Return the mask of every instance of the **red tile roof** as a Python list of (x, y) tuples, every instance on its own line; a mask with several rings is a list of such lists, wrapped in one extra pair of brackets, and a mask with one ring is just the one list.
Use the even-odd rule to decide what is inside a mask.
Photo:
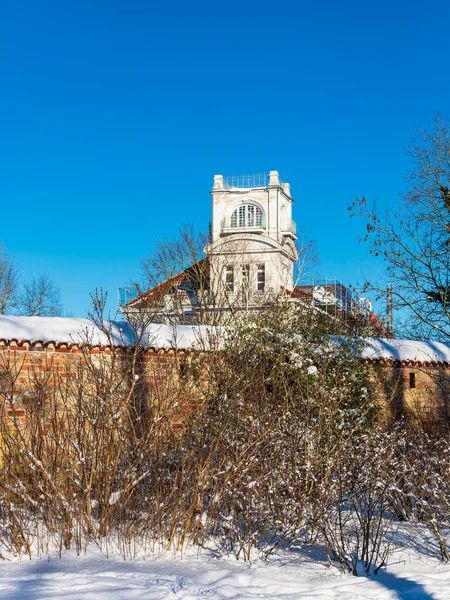
[[(138, 296), (134, 299), (129, 301), (125, 306), (127, 307), (151, 305), (157, 304), (163, 301), (164, 297), (173, 290), (186, 295), (185, 291), (178, 288), (184, 282), (192, 282), (200, 284), (199, 278), (204, 276), (206, 284), (209, 277), (208, 259), (206, 258), (193, 265)], [(200, 267), (200, 273), (194, 271)]]

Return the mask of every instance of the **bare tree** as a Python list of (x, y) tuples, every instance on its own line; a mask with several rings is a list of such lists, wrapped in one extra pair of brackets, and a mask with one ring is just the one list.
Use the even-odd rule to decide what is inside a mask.
[[(239, 315), (260, 310), (273, 304), (281, 293), (289, 296), (289, 275), (286, 271), (286, 287), (274, 284), (265, 268), (260, 255), (245, 236), (235, 235), (223, 240), (218, 247), (212, 247), (210, 237), (186, 225), (175, 239), (158, 242), (151, 254), (141, 261), (143, 280), (142, 285), (134, 285), (138, 293), (138, 299), (130, 302), (125, 309), (128, 315), (144, 310), (156, 321), (173, 322), (198, 322), (212, 324), (224, 324)], [(304, 276), (318, 262), (314, 244), (302, 238), (295, 267), (295, 279)]]
[(171, 240), (163, 239), (156, 243), (153, 252), (141, 260), (141, 269), (145, 285), (149, 287), (153, 287), (175, 276), (182, 271), (202, 261), (205, 256), (204, 249), (208, 241), (208, 236), (201, 232), (196, 230), (191, 224), (183, 227), (176, 238)]
[(4, 314), (15, 305), (18, 283), (18, 273), (11, 256), (6, 251), (4, 246), (0, 245), (0, 314)]
[(141, 261), (142, 284), (133, 283), (138, 296), (137, 301), (132, 301), (126, 308), (128, 319), (134, 313), (145, 313), (150, 321), (183, 322), (189, 312), (193, 313), (192, 320), (203, 321), (208, 299), (210, 272), (210, 266), (205, 254), (204, 249), (209, 240), (207, 236), (190, 225), (182, 228), (176, 238), (170, 240), (164, 239), (157, 242), (152, 252)]
[(44, 274), (37, 277), (33, 276), (29, 281), (24, 283), (22, 290), (18, 298), (18, 310), (20, 314), (31, 316), (60, 316), (62, 312), (62, 305), (60, 288), (56, 286), (54, 280), (47, 275)]
[(450, 334), (450, 125), (436, 113), (430, 130), (420, 130), (418, 139), (412, 143), (409, 152), (413, 167), (407, 178), (408, 187), (401, 197), (401, 204), (396, 212), (390, 211), (381, 217), (376, 206), (369, 207), (365, 198), (356, 201), (349, 209), (362, 216), (367, 220), (367, 233), (364, 240), (370, 244), (370, 254), (383, 257), (386, 267), (387, 284), (391, 284), (395, 307), (401, 309), (398, 314), (403, 315), (404, 331), (411, 336), (427, 337), (442, 340), (449, 340)]
[(316, 241), (308, 239), (305, 235), (302, 235), (299, 240), (297, 240), (298, 259), (294, 266), (294, 285), (298, 284), (302, 281), (310, 281), (315, 278), (319, 278), (318, 274), (320, 270), (320, 259), (318, 254)]
[[(152, 253), (141, 261), (143, 280), (142, 286), (134, 284), (140, 296), (136, 302), (131, 302), (127, 310), (128, 316), (135, 310), (152, 315), (152, 320), (176, 323), (189, 321), (213, 324), (224, 323), (235, 311), (249, 304), (249, 287), (256, 287), (250, 276), (251, 258), (244, 243), (239, 240), (227, 241), (226, 261), (208, 252), (209, 237), (191, 226), (184, 226), (174, 240), (163, 240), (157, 243)], [(243, 261), (248, 269), (247, 278), (236, 276)], [(226, 266), (233, 271), (232, 282), (227, 279)], [(251, 270), (256, 276), (256, 269)]]

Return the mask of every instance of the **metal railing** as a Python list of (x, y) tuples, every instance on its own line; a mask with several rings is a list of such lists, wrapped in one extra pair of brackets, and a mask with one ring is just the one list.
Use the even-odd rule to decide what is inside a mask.
[(249, 223), (247, 218), (246, 223), (242, 222), (239, 222), (239, 219), (234, 220), (228, 217), (223, 218), (221, 222), (221, 231), (223, 232), (229, 230), (235, 231), (240, 230), (262, 231), (266, 228), (265, 221), (265, 216), (262, 214), (260, 219), (255, 219), (253, 223)]
[(280, 226), (281, 232), (286, 232), (291, 233), (296, 236), (297, 231), (296, 222), (291, 219), (287, 219), (289, 220), (284, 220), (282, 221)]
[(331, 307), (342, 310), (348, 313), (354, 312), (359, 309), (360, 299), (359, 294), (351, 286), (347, 287), (335, 278), (314, 280), (307, 283), (302, 281), (296, 286), (301, 290), (310, 295), (316, 305), (324, 307)]
[(119, 287), (117, 296), (118, 306), (120, 308), (124, 307), (127, 303), (136, 298), (138, 294), (135, 286), (129, 286), (125, 287)]
[(227, 189), (234, 187), (239, 188), (251, 188), (266, 187), (269, 183), (269, 173), (260, 173), (244, 175), (236, 175), (224, 176), (224, 188)]

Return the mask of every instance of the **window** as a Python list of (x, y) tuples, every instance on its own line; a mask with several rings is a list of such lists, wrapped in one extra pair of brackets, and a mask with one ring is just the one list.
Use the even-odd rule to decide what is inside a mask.
[(249, 287), (250, 275), (250, 265), (246, 264), (242, 265), (242, 274), (241, 287), (242, 301), (244, 302), (248, 302), (249, 300), (249, 291), (250, 285)]
[(244, 227), (246, 223), (246, 206), (243, 206), (239, 207), (239, 227)]
[(287, 221), (286, 214), (287, 216), (286, 206), (284, 205), (282, 205), (280, 211), (280, 224), (282, 229), (285, 229), (288, 223)]
[(255, 224), (255, 206), (251, 205), (248, 205), (247, 209), (248, 213), (247, 215), (248, 225), (250, 226), (254, 226)]
[(188, 366), (186, 360), (186, 359), (182, 360), (181, 360), (179, 364), (179, 375), (180, 379), (187, 379), (188, 371)]
[(265, 291), (265, 265), (263, 262), (262, 264), (258, 264), (257, 269), (257, 290), (261, 292)]
[(242, 266), (242, 284), (245, 289), (248, 289), (249, 285), (250, 273), (250, 265), (246, 264)]
[(242, 205), (235, 209), (235, 210), (232, 214), (230, 223), (232, 228), (261, 227), (263, 226), (263, 217), (262, 210), (258, 206), (252, 205)]
[(225, 277), (226, 291), (230, 292), (234, 292), (234, 270), (233, 266), (226, 266), (225, 271)]
[(416, 388), (416, 374), (415, 372), (411, 372), (409, 375), (409, 387), (412, 389)]

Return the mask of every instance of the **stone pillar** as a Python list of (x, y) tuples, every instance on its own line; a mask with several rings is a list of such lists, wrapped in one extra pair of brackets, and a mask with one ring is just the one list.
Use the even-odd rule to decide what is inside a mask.
[(280, 186), (279, 172), (277, 170), (273, 170), (269, 172), (269, 186)]
[(215, 175), (214, 176), (214, 183), (213, 188), (214, 190), (219, 189), (224, 189), (224, 180), (223, 175), (219, 174)]
[(283, 190), (287, 196), (291, 197), (290, 185), (291, 184), (287, 182), (283, 184)]

